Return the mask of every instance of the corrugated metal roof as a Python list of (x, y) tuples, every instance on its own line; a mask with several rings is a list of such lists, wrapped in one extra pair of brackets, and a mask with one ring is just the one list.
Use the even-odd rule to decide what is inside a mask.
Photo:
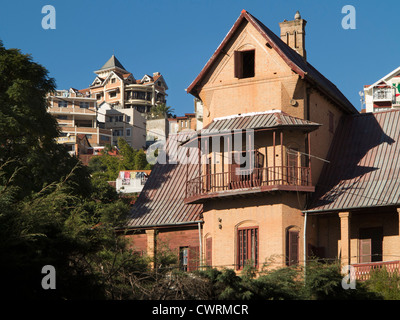
[(381, 206), (400, 205), (400, 146), (399, 142), (400, 130), (400, 111), (388, 111), (390, 112), (369, 113), (345, 117), (338, 128), (333, 141), (328, 159), (330, 163), (325, 165), (321, 174), (320, 179), (316, 187), (316, 191), (306, 212), (330, 211)]
[(240, 115), (236, 115), (223, 118), (216, 118), (209, 124), (203, 128), (200, 132), (202, 135), (220, 132), (228, 132), (232, 130), (259, 129), (262, 128), (270, 128), (286, 126), (299, 126), (304, 127), (304, 129), (310, 128), (313, 130), (321, 125), (310, 121), (294, 117), (278, 110), (275, 112), (261, 112), (252, 114), (252, 113)]
[[(200, 221), (203, 208), (202, 204), (185, 204), (184, 202), (187, 177), (190, 179), (195, 177), (198, 173), (198, 165), (190, 163), (196, 163), (189, 158), (189, 164), (185, 164), (183, 160), (186, 156), (187, 148), (180, 146), (181, 142), (187, 140), (189, 135), (187, 132), (175, 135), (171, 135), (168, 139), (165, 147), (167, 152), (170, 150), (177, 150), (177, 164), (172, 163), (162, 164), (156, 163), (138, 199), (132, 208), (128, 223), (128, 227), (160, 226), (183, 224), (193, 222)], [(192, 152), (190, 157), (197, 156)]]

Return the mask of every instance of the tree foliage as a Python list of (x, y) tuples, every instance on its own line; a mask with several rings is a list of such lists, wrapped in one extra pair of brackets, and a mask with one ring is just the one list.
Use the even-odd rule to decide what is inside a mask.
[(153, 166), (147, 162), (146, 155), (143, 149), (137, 150), (133, 149), (123, 138), (119, 138), (118, 145), (119, 156), (110, 155), (108, 151), (112, 149), (105, 149), (102, 155), (92, 158), (89, 162), (89, 169), (93, 178), (97, 181), (114, 181), (118, 178), (119, 171), (130, 170), (150, 170)]
[(160, 103), (162, 104), (158, 104), (151, 108), (150, 119), (158, 119), (169, 118), (175, 116), (173, 115), (174, 109), (170, 106), (168, 106), (164, 103)]

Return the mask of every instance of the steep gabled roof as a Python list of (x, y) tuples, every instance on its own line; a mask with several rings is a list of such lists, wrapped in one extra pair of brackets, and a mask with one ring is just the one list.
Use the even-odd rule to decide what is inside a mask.
[[(187, 179), (194, 178), (198, 173), (198, 165), (194, 164), (186, 164), (182, 163), (182, 159), (186, 156), (187, 148), (180, 146), (181, 142), (186, 140), (191, 133), (179, 133), (181, 134), (171, 135), (167, 140), (165, 150), (171, 154), (176, 150), (177, 163), (173, 163), (172, 155), (167, 164), (156, 163), (144, 187), (132, 209), (127, 226), (129, 228), (134, 228), (183, 225), (203, 221), (201, 216), (203, 209), (202, 204), (184, 204), (186, 183)], [(188, 163), (195, 163), (195, 161), (190, 162), (190, 158)]]
[(122, 65), (119, 60), (114, 56), (116, 55), (112, 55), (110, 59), (98, 70), (96, 71), (102, 71), (110, 69), (114, 69), (118, 68), (123, 71), (128, 72)]
[(270, 46), (274, 49), (293, 71), (303, 78), (315, 85), (328, 96), (339, 104), (344, 109), (346, 113), (357, 114), (357, 110), (332, 82), (327, 79), (301, 56), (296, 51), (291, 48), (261, 22), (246, 11), (242, 10), (241, 14), (235, 23), (219, 46), (200, 73), (187, 89), (187, 92), (190, 93), (196, 97), (198, 97), (198, 86), (217, 58), (229, 41), (233, 36), (244, 20), (253, 25), (256, 30), (262, 35)]
[(346, 116), (340, 123), (331, 146), (328, 158), (330, 162), (325, 164), (316, 187), (316, 190), (308, 206), (307, 212), (312, 213), (325, 212), (387, 206), (399, 206), (400, 199), (400, 111), (389, 111)]

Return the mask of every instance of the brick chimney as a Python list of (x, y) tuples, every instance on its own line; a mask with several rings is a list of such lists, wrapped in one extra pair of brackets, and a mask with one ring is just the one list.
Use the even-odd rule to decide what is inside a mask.
[(305, 28), (307, 21), (302, 18), (298, 10), (295, 15), (294, 20), (288, 21), (284, 20), (283, 22), (279, 23), (281, 31), (281, 40), (285, 42), (289, 46), (302, 56), (306, 61), (305, 38)]

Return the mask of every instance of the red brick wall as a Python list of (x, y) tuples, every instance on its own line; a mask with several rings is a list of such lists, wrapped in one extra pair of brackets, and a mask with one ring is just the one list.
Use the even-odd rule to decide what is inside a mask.
[(197, 227), (191, 227), (193, 228), (177, 229), (159, 229), (157, 236), (157, 246), (159, 247), (165, 245), (169, 247), (172, 250), (176, 252), (179, 250), (179, 247), (199, 247), (199, 233)]
[(134, 252), (138, 252), (143, 253), (143, 254), (147, 252), (147, 237), (146, 233), (143, 231), (139, 232), (129, 235), (128, 235), (125, 237), (129, 239), (129, 246)]
[[(199, 247), (199, 234), (197, 226), (195, 227), (178, 228), (158, 229), (157, 232), (156, 238), (158, 250), (169, 247), (168, 248), (176, 253), (177, 253), (180, 247)], [(147, 236), (144, 230), (142, 231), (137, 231), (129, 235), (126, 235), (130, 242), (130, 246), (133, 251), (140, 251), (147, 252)]]

